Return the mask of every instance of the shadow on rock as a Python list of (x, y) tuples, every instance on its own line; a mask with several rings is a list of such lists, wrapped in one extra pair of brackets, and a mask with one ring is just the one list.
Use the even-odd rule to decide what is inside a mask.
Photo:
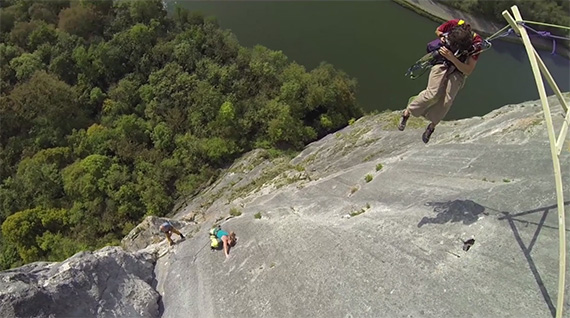
[[(556, 308), (533, 259), (531, 253), (534, 246), (541, 232), (543, 227), (558, 230), (558, 227), (549, 226), (545, 224), (549, 212), (557, 209), (557, 204), (521, 212), (511, 213), (503, 211), (498, 211), (504, 216), (497, 218), (500, 220), (507, 220), (513, 232), (514, 236), (522, 251), (528, 263), (530, 269), (535, 279), (539, 289), (551, 313), (552, 317), (556, 317)], [(520, 232), (521, 225), (517, 226), (517, 223), (521, 223), (525, 229), (530, 224), (536, 225), (536, 229), (532, 238), (528, 244), (524, 242)], [(542, 213), (539, 223), (519, 219), (519, 218), (534, 213)], [(570, 201), (566, 201), (563, 205), (570, 205)]]
[(424, 205), (433, 207), (433, 211), (438, 214), (432, 218), (424, 216), (417, 226), (421, 227), (426, 224), (443, 224), (449, 222), (455, 223), (457, 222), (461, 222), (466, 225), (472, 224), (478, 220), (480, 214), (485, 214), (485, 207), (470, 200), (453, 200), (455, 201), (439, 202), (428, 202)]

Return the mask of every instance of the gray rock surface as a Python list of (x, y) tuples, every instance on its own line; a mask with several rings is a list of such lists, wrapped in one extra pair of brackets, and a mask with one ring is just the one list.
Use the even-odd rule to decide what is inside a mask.
[(156, 284), (153, 271), (155, 261), (146, 253), (129, 254), (117, 247), (108, 247), (92, 253), (86, 252), (79, 253), (61, 263), (52, 263), (42, 262), (34, 263), (12, 270), (0, 272), (0, 317), (6, 318), (21, 317), (157, 317), (159, 313), (159, 295), (152, 286)]
[[(156, 228), (164, 219), (148, 217), (122, 241), (126, 252), (117, 246), (90, 253), (80, 253), (62, 263), (36, 263), (0, 273), (0, 317), (10, 317), (410, 317), (552, 317), (555, 310), (558, 278), (558, 224), (552, 163), (542, 110), (538, 100), (516, 105), (507, 105), (482, 117), (441, 123), (427, 146), (420, 139), (427, 122), (413, 118), (404, 132), (396, 130), (399, 112), (388, 112), (361, 118), (353, 124), (310, 145), (293, 157), (274, 157), (260, 149), (243, 156), (209, 187), (192, 199), (173, 217), (187, 238), (170, 248)], [(209, 249), (208, 229), (215, 223), (238, 234), (238, 242), (226, 260), (223, 252)], [(570, 142), (567, 138), (561, 158), (567, 210), (570, 205)], [(563, 118), (561, 108), (554, 98), (550, 98), (556, 130), (560, 129)], [(566, 300), (565, 314), (570, 313), (570, 304)]]
[[(155, 270), (158, 282), (157, 289), (162, 296), (162, 317), (552, 317), (556, 305), (558, 272), (558, 227), (553, 170), (542, 110), (538, 100), (518, 105), (507, 105), (485, 116), (441, 123), (427, 146), (422, 143), (421, 135), (427, 123), (415, 122), (403, 132), (396, 131), (397, 113), (386, 113), (362, 118), (352, 125), (307, 146), (305, 150), (290, 160), (269, 160), (258, 152), (249, 155), (229, 169), (227, 173), (177, 216), (198, 211), (205, 216), (205, 224), (193, 239), (183, 242), (158, 261)], [(223, 228), (236, 231), (239, 240), (227, 260), (221, 252), (208, 249), (207, 228), (220, 221)], [(566, 209), (570, 206), (569, 179), (569, 142), (561, 158), (567, 204)], [(561, 108), (554, 98), (550, 98), (555, 126), (559, 130), (563, 119)], [(243, 213), (235, 218), (227, 216), (232, 207)], [(474, 244), (466, 251), (464, 242), (474, 238)], [(369, 183), (364, 178), (368, 174), (373, 178)], [(570, 311), (570, 305), (566, 302), (566, 316)]]
[[(165, 235), (159, 229), (161, 224), (168, 221), (185, 236), (190, 235), (199, 228), (193, 218), (184, 218), (184, 220), (178, 220), (153, 216), (148, 216), (127, 235), (121, 241), (121, 245), (126, 251), (133, 252), (147, 248), (150, 245), (161, 243), (166, 241)], [(173, 234), (172, 239), (176, 242), (179, 238), (177, 234)]]

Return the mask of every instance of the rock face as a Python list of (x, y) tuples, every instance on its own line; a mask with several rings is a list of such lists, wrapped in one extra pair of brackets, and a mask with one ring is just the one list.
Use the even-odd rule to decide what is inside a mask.
[(6, 318), (17, 317), (157, 317), (159, 313), (159, 295), (152, 286), (156, 284), (153, 271), (155, 263), (148, 254), (130, 254), (117, 247), (108, 247), (92, 253), (80, 252), (62, 263), (50, 263), (42, 262), (34, 263), (12, 270), (0, 272), (0, 317)]
[[(190, 222), (182, 220), (178, 220), (165, 218), (161, 218), (154, 216), (148, 216), (127, 235), (122, 239), (121, 244), (126, 251), (133, 252), (147, 248), (151, 245), (160, 243), (160, 242), (165, 240), (165, 236), (159, 229), (160, 225), (168, 221), (177, 229), (186, 236), (199, 228), (194, 221)], [(178, 237), (175, 233), (171, 239), (176, 240)]]
[[(262, 150), (252, 151), (234, 164), (211, 186), (189, 202), (174, 217), (188, 238), (169, 248), (157, 228), (163, 219), (147, 218), (122, 241), (128, 253), (119, 248), (108, 248), (92, 253), (81, 253), (62, 263), (36, 263), (0, 273), (0, 317), (418, 317), (551, 317), (555, 311), (558, 276), (558, 226), (553, 170), (544, 120), (539, 102), (533, 101), (518, 105), (507, 105), (482, 117), (440, 123), (427, 146), (420, 139), (427, 122), (412, 118), (403, 133), (395, 129), (400, 115), (396, 112), (363, 117), (352, 125), (311, 144), (294, 157), (274, 157)], [(209, 249), (208, 229), (215, 224), (237, 233), (238, 241), (227, 260), (222, 252)], [(568, 139), (561, 158), (567, 210), (570, 206), (569, 179), (570, 143)], [(550, 98), (556, 131), (564, 119), (559, 103)], [(570, 312), (570, 304), (566, 302), (565, 313)]]
[[(163, 317), (547, 317), (551, 317), (556, 305), (558, 272), (558, 227), (553, 169), (542, 109), (538, 101), (505, 106), (485, 116), (443, 123), (438, 126), (429, 144), (424, 145), (420, 137), (428, 122), (412, 121), (403, 133), (396, 129), (398, 113), (386, 113), (362, 118), (352, 125), (307, 146), (303, 152), (290, 159), (272, 159), (261, 153), (252, 153), (229, 169), (226, 174), (177, 216), (181, 217), (192, 211), (202, 211), (206, 223), (192, 240), (186, 240), (157, 262), (156, 273), (164, 308)], [(211, 252), (207, 246), (207, 229), (217, 221), (238, 234), (238, 243), (230, 252), (231, 257), (227, 260), (221, 252)], [(568, 203), (570, 144), (566, 142), (561, 160)], [(550, 98), (555, 126), (559, 132), (563, 118), (560, 105)], [(235, 218), (228, 215), (232, 209), (243, 213)], [(570, 312), (570, 305), (566, 302), (565, 313)]]

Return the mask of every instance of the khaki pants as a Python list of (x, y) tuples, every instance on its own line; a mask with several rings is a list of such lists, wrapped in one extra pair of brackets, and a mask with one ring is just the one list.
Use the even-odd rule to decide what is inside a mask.
[(442, 64), (438, 64), (433, 66), (430, 72), (427, 86), (407, 107), (411, 114), (416, 117), (423, 116), (436, 125), (443, 119), (449, 110), (458, 92), (463, 86), (466, 77), (459, 71), (452, 72), (448, 72), (448, 67)]
[(172, 233), (174, 233), (182, 237), (182, 235), (178, 230), (173, 227), (172, 227), (170, 231), (165, 232), (166, 237), (169, 243), (172, 244), (173, 242), (171, 238)]

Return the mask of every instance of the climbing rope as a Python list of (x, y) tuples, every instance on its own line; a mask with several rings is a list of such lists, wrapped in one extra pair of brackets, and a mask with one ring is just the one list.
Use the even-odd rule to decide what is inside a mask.
[(559, 36), (553, 35), (548, 31), (538, 31), (526, 25), (525, 21), (521, 21), (521, 25), (527, 29), (533, 32), (533, 33), (542, 37), (552, 38), (552, 42), (553, 48), (551, 54), (555, 56), (556, 48), (556, 39), (566, 40), (570, 40), (570, 38)]
[(526, 20), (522, 20), (523, 23), (532, 24), (534, 24), (546, 26), (550, 27), (559, 28), (570, 30), (570, 27), (546, 23), (533, 21)]
[[(512, 33), (512, 29), (510, 28), (508, 24), (492, 35), (486, 38), (485, 40), (490, 41), (494, 40), (496, 38), (507, 36), (511, 33)], [(507, 31), (507, 32), (503, 34), (500, 34), (505, 31), (506, 29)]]

